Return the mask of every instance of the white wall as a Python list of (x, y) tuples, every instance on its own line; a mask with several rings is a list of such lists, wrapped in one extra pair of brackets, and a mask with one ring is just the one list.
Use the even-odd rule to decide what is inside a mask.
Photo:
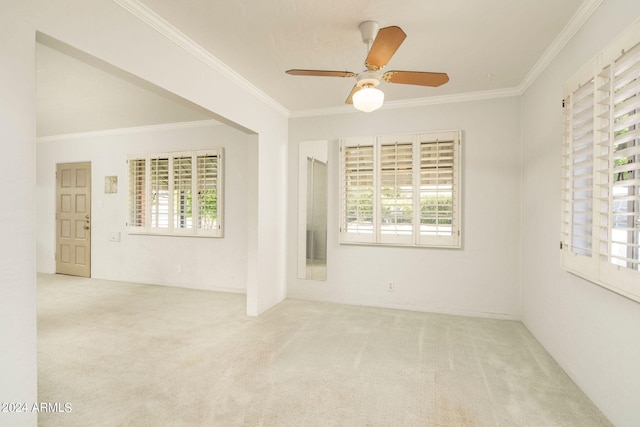
[[(225, 125), (208, 125), (195, 127), (168, 129), (164, 127), (150, 128), (146, 131), (127, 134), (109, 134), (98, 136), (71, 137), (65, 140), (44, 138), (37, 146), (37, 184), (38, 188), (37, 211), (37, 267), (39, 272), (55, 273), (55, 172), (57, 163), (91, 161), (92, 168), (92, 277), (98, 278), (213, 290), (245, 292), (248, 247), (247, 220), (247, 154), (248, 146), (246, 134)], [(128, 173), (126, 161), (129, 154), (203, 149), (225, 147), (225, 171), (224, 175), (225, 205), (224, 238), (201, 238), (131, 235), (126, 232), (128, 201)], [(117, 194), (104, 194), (104, 176), (118, 176), (118, 190)], [(120, 232), (121, 242), (108, 241), (111, 232)]]
[[(382, 110), (369, 114), (359, 113), (291, 119), (289, 153), (289, 218), (296, 218), (298, 202), (297, 198), (298, 142), (325, 139), (329, 141), (329, 194), (327, 282), (298, 279), (296, 274), (297, 234), (297, 221), (290, 221), (288, 232), (288, 296), (346, 303), (503, 318), (520, 318), (520, 293), (519, 284), (520, 262), (519, 251), (521, 227), (520, 194), (521, 147), (520, 136), (520, 102), (518, 98), (504, 98), (484, 101), (447, 104), (419, 108)], [(462, 165), (463, 217), (463, 249), (435, 249), (342, 245), (338, 243), (338, 138), (346, 136), (371, 135), (461, 129), (463, 133)], [(389, 280), (395, 283), (395, 292), (387, 292), (386, 287)]]
[[(35, 253), (34, 247), (35, 237), (35, 94), (34, 90), (35, 70), (34, 55), (35, 41), (33, 28), (23, 20), (23, 2), (19, 0), (2, 1), (0, 16), (0, 93), (0, 146), (2, 150), (0, 157), (0, 169), (3, 177), (0, 181), (0, 192), (3, 196), (0, 212), (0, 402), (32, 403), (36, 401)], [(22, 426), (35, 425), (37, 415), (29, 413), (0, 413), (0, 425)]]
[(566, 272), (560, 268), (559, 242), (560, 238), (561, 132), (563, 84), (576, 72), (640, 15), (640, 2), (633, 0), (606, 0), (523, 97), (522, 124), (524, 164), (523, 177), (523, 229), (522, 249), (523, 321), (528, 328), (611, 421), (615, 426), (640, 426), (640, 366), (638, 359), (640, 352), (640, 304), (634, 302)]

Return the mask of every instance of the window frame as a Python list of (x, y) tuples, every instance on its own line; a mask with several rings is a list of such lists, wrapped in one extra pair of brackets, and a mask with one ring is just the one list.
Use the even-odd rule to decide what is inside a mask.
[[(361, 244), (385, 246), (402, 246), (444, 248), (461, 248), (462, 237), (460, 220), (462, 216), (461, 165), (462, 135), (461, 130), (372, 136), (340, 138), (339, 215), (339, 240), (341, 244)], [(443, 193), (450, 194), (450, 209), (437, 203), (434, 210), (450, 211), (446, 217), (435, 215), (435, 225), (429, 232), (423, 225), (421, 197), (424, 193), (435, 194), (436, 202)], [(436, 162), (428, 166), (427, 160), (423, 161), (421, 147), (425, 144), (436, 144), (438, 156), (427, 159)], [(447, 153), (452, 155), (446, 171), (440, 164), (439, 146), (446, 143), (452, 147)], [(421, 172), (430, 168), (435, 170), (432, 174), (437, 182), (429, 188), (421, 183)], [(440, 177), (450, 175), (450, 183), (445, 185)], [(359, 185), (356, 177), (361, 177), (364, 184)], [(406, 157), (411, 152), (410, 167)], [(451, 226), (440, 226), (448, 221)], [(394, 210), (398, 214), (390, 215)], [(363, 212), (358, 211), (361, 205)], [(405, 149), (410, 144), (410, 150)]]
[[(594, 283), (634, 300), (640, 302), (640, 226), (620, 227), (618, 217), (623, 216), (632, 221), (640, 222), (640, 169), (638, 165), (640, 158), (640, 68), (640, 21), (626, 31), (566, 82), (563, 101), (563, 130), (561, 240), (561, 266), (568, 271)], [(588, 203), (581, 205), (575, 198), (575, 177), (582, 174), (575, 171), (583, 162), (577, 153), (574, 132), (578, 120), (573, 112), (576, 94), (588, 85), (593, 92), (590, 122), (592, 162), (592, 170), (586, 174), (592, 181)], [(576, 249), (575, 238), (577, 231), (574, 223), (581, 214), (579, 207), (590, 207), (588, 227), (589, 246), (587, 250)], [(630, 125), (633, 129), (631, 133), (632, 147), (628, 150), (635, 158), (625, 166), (616, 165), (616, 160), (620, 155), (618, 149), (622, 143), (617, 133), (621, 129), (627, 130)], [(618, 67), (622, 64), (631, 69), (632, 95), (620, 101), (620, 95), (615, 91), (617, 86), (623, 87), (627, 84), (618, 80)], [(630, 104), (635, 105), (629, 117), (631, 124), (619, 126), (616, 120), (620, 106), (631, 98), (635, 98)], [(616, 174), (627, 169), (636, 174), (627, 182), (620, 184)], [(633, 250), (631, 262), (620, 263), (625, 257), (615, 253), (621, 247)], [(620, 197), (619, 188), (626, 186), (633, 187), (634, 194)], [(628, 203), (627, 210), (621, 213), (617, 207), (621, 200)], [(619, 239), (620, 231), (627, 234), (626, 240), (621, 244)], [(631, 234), (635, 235), (629, 240)]]
[[(138, 154), (128, 155), (129, 189), (128, 218), (126, 223), (128, 234), (199, 237), (224, 237), (224, 149), (220, 147), (211, 149)], [(201, 186), (200, 159), (207, 157), (216, 157), (214, 177), (209, 174), (208, 179), (213, 181), (213, 189), (211, 182), (205, 185), (215, 192), (215, 219), (211, 227), (202, 227), (201, 216), (201, 192), (207, 190)], [(161, 160), (166, 160), (166, 185), (159, 189), (153, 174), (153, 166)], [(142, 176), (139, 172), (140, 162), (144, 162), (144, 185), (132, 183), (132, 179), (140, 180)], [(161, 191), (166, 193), (166, 204), (160, 205), (153, 202)], [(184, 198), (184, 204), (176, 211), (178, 197)], [(181, 226), (176, 222), (178, 217), (182, 217), (185, 226)], [(132, 173), (135, 166), (138, 174)], [(144, 186), (144, 194), (139, 193)], [(182, 197), (175, 192), (180, 190)], [(182, 165), (180, 169), (175, 168)]]

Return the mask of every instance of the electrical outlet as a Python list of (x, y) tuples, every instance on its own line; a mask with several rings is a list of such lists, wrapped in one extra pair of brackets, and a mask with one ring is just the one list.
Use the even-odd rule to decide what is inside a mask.
[(177, 264), (176, 267), (176, 271), (177, 273), (181, 273), (182, 271), (182, 266), (179, 264)]
[(392, 292), (395, 290), (395, 286), (393, 282), (389, 281), (387, 287), (387, 291)]

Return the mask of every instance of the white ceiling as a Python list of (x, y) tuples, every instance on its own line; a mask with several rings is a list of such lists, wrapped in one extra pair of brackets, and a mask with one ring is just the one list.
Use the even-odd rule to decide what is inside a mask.
[[(386, 101), (418, 100), (436, 96), (453, 95), (517, 88), (555, 40), (586, 0), (332, 0), (187, 0), (121, 0), (120, 3), (143, 4), (175, 30), (180, 31), (292, 114), (321, 109), (344, 108), (344, 102), (356, 80), (349, 78), (287, 76), (284, 71), (292, 68), (363, 71), (366, 49), (357, 27), (364, 20), (377, 20), (381, 27), (399, 25), (408, 36), (385, 69), (398, 70), (446, 72), (450, 78), (450, 82), (438, 88), (382, 83)], [(97, 130), (102, 126), (139, 126), (155, 120), (161, 123), (201, 119), (208, 114), (191, 105), (172, 107), (167, 96), (156, 94), (148, 98), (135, 84), (111, 82), (117, 89), (110, 88), (110, 78), (100, 74), (105, 67), (78, 64), (84, 58), (66, 58), (54, 49), (41, 45), (38, 49), (38, 135), (69, 134), (67, 121), (84, 122), (73, 131)], [(99, 114), (104, 119), (88, 118), (91, 102), (103, 104)], [(55, 118), (55, 111), (66, 111), (66, 119)], [(137, 101), (126, 101), (130, 95)]]

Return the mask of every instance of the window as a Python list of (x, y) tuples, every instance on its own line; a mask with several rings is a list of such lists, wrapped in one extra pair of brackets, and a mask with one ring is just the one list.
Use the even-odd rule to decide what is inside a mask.
[(222, 237), (222, 182), (223, 148), (188, 152), (162, 153), (129, 157), (129, 216), (127, 225), (130, 233), (196, 236)]
[(340, 239), (342, 243), (355, 243), (443, 247), (460, 247), (460, 172), (459, 167), (460, 131), (351, 138), (342, 139), (340, 145), (341, 159), (340, 196), (341, 214)]
[(566, 269), (587, 279), (636, 300), (640, 301), (640, 23), (632, 28), (569, 81), (565, 87), (562, 205), (562, 264)]

